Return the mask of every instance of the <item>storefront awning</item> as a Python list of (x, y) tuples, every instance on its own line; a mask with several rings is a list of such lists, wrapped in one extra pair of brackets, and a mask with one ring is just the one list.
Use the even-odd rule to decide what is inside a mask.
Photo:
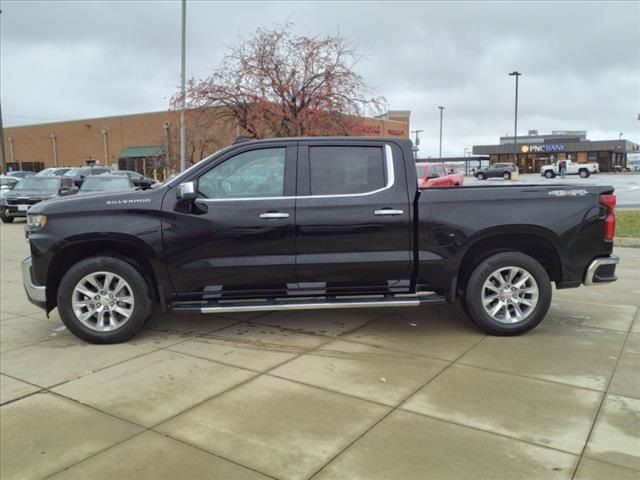
[(119, 156), (119, 159), (136, 158), (140, 158), (157, 157), (163, 154), (164, 150), (162, 146), (158, 145), (149, 145), (145, 146), (134, 146), (126, 148)]

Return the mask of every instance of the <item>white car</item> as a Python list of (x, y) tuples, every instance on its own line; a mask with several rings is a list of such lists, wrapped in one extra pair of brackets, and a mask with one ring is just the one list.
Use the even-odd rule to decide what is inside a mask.
[(0, 198), (2, 198), (10, 191), (11, 191), (20, 180), (19, 178), (10, 176), (0, 175)]
[[(582, 178), (586, 178), (595, 173), (599, 173), (599, 163), (575, 163), (570, 160), (564, 160), (566, 163), (566, 175), (578, 175)], [(540, 171), (541, 175), (547, 178), (553, 178), (560, 174), (559, 165), (557, 164), (543, 166)]]

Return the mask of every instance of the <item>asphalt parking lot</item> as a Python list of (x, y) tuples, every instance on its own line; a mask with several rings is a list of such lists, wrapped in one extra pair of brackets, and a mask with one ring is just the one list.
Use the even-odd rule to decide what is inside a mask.
[(539, 328), (523, 336), (508, 339), (485, 336), (469, 323), (458, 306), (435, 306), (412, 309), (349, 310), (214, 316), (155, 314), (146, 329), (127, 345), (89, 346), (68, 333), (54, 311), (50, 318), (28, 302), (22, 290), (19, 263), (27, 254), (22, 221), (0, 227), (0, 381), (0, 476), (3, 480), (37, 478), (206, 479), (471, 479), (638, 479), (640, 470), (640, 249), (615, 249), (621, 260), (617, 284), (555, 292), (550, 313)]

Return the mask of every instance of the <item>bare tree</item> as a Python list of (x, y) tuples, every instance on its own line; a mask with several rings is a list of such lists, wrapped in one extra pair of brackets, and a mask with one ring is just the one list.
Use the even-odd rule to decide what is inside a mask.
[[(347, 135), (351, 133), (357, 118), (367, 113), (374, 114), (382, 113), (384, 98), (365, 98), (366, 86), (363, 78), (353, 70), (361, 56), (340, 35), (321, 38), (293, 35), (291, 22), (272, 29), (258, 29), (252, 37), (230, 48), (220, 64), (208, 78), (199, 80), (189, 79), (187, 86), (187, 104), (189, 108), (216, 107), (217, 118), (233, 119), (244, 135), (254, 138), (313, 135)], [(179, 105), (181, 98), (179, 94), (172, 98), (173, 107)]]

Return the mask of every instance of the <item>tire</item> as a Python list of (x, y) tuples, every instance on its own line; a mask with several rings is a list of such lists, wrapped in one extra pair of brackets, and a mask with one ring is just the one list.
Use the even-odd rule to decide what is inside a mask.
[(504, 172), (502, 176), (504, 180), (510, 180), (511, 178), (511, 174), (508, 172)]
[[(552, 291), (549, 276), (543, 267), (534, 258), (519, 252), (506, 252), (496, 254), (486, 259), (475, 268), (468, 281), (463, 301), (467, 304), (463, 306), (464, 311), (477, 326), (488, 334), (502, 336), (518, 335), (533, 329), (543, 320), (551, 304)], [(513, 286), (507, 279), (510, 272), (516, 273), (511, 280), (516, 282)], [(504, 282), (501, 287), (497, 281), (498, 275)], [(517, 284), (524, 279), (525, 283), (520, 286)], [(485, 303), (489, 301), (487, 308), (483, 305), (483, 298)], [(490, 313), (500, 307), (492, 317)], [(518, 319), (518, 314), (524, 318)], [(504, 296), (500, 298), (500, 291)]]
[(14, 217), (10, 217), (2, 215), (1, 214), (0, 218), (2, 221), (2, 223), (13, 223), (14, 221)]
[(480, 173), (478, 173), (477, 176), (476, 176), (478, 180), (485, 180), (485, 178), (486, 178), (484, 174)]
[[(70, 332), (89, 343), (102, 344), (112, 344), (127, 341), (141, 329), (151, 313), (153, 305), (148, 285), (142, 274), (130, 264), (118, 258), (105, 256), (99, 256), (82, 260), (71, 267), (63, 277), (58, 289), (57, 299), (58, 311), (63, 322)], [(84, 322), (76, 315), (72, 304), (74, 299), (85, 305), (79, 308), (81, 313), (88, 313), (91, 308), (94, 313)], [(112, 288), (103, 286), (107, 277), (101, 274), (113, 274)], [(75, 289), (79, 286), (85, 292), (98, 294), (93, 299)], [(114, 292), (115, 297), (112, 302), (107, 295), (102, 295), (101, 289), (107, 293)], [(100, 328), (99, 321), (100, 317), (109, 324)], [(133, 300), (121, 302), (117, 301), (118, 298)], [(89, 282), (88, 278), (92, 279), (94, 283)], [(128, 317), (120, 313), (128, 313)], [(97, 296), (101, 299), (96, 301)]]
[(551, 179), (555, 177), (555, 173), (551, 170), (547, 170), (544, 174), (545, 178)]
[(581, 169), (580, 171), (579, 169), (579, 176), (582, 178), (588, 178), (590, 175), (589, 171), (585, 169)]

